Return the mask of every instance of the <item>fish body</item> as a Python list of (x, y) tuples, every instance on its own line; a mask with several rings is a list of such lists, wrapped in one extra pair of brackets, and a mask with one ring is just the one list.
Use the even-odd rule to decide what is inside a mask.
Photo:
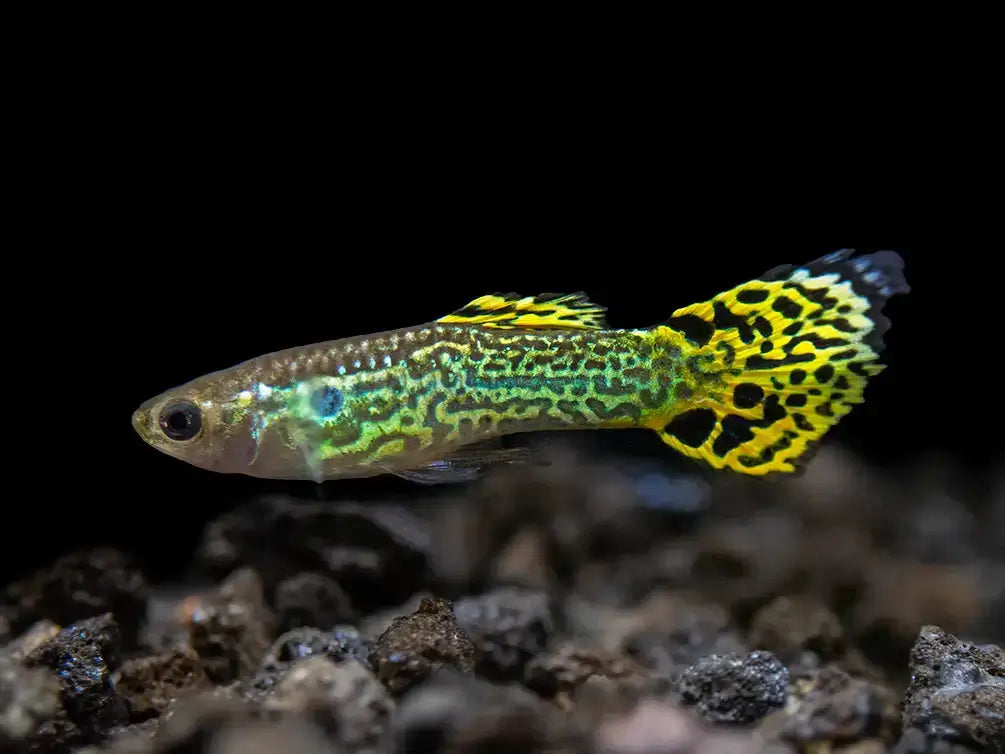
[(706, 301), (677, 310), (664, 323), (637, 329), (609, 329), (602, 308), (582, 294), (485, 295), (435, 322), (278, 351), (196, 379), (146, 401), (133, 415), (133, 427), (151, 446), (205, 469), (269, 478), (321, 480), (392, 473), (425, 483), (469, 478), (480, 465), (517, 459), (519, 451), (491, 445), (504, 435), (545, 430), (639, 428), (655, 431), (671, 448), (714, 467), (754, 475), (797, 471), (824, 433), (861, 400), (866, 381), (884, 368), (877, 360), (888, 323), (879, 311), (888, 296), (908, 291), (898, 255), (887, 251), (854, 259), (846, 249), (798, 268), (784, 266)]

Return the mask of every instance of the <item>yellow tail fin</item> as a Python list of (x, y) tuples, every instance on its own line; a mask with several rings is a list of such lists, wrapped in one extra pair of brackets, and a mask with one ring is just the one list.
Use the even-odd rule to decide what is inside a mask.
[(666, 324), (657, 328), (657, 337), (685, 352), (682, 394), (688, 398), (675, 404), (674, 413), (659, 431), (664, 441), (685, 455), (704, 460), (716, 469), (728, 468), (751, 476), (795, 471), (810, 457), (819, 439), (862, 399), (867, 380), (884, 369), (878, 358), (890, 323), (880, 310), (889, 296), (910, 291), (903, 274), (903, 259), (889, 250), (851, 259), (852, 250), (841, 250), (799, 267), (786, 265), (701, 303), (677, 310)]

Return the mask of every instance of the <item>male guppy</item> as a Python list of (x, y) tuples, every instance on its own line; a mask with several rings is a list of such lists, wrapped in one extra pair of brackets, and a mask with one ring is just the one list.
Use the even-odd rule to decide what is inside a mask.
[(466, 479), (476, 464), (509, 459), (514, 451), (486, 449), (487, 442), (511, 433), (561, 429), (648, 428), (679, 452), (718, 468), (754, 475), (797, 471), (829, 428), (861, 401), (867, 380), (885, 368), (878, 360), (889, 321), (880, 311), (890, 295), (909, 292), (900, 256), (889, 250), (858, 257), (844, 249), (798, 267), (785, 265), (703, 302), (677, 310), (665, 323), (641, 329), (608, 329), (602, 308), (582, 294), (488, 294), (433, 322), (397, 330), (283, 350), (199, 378), (145, 402), (133, 415), (133, 426), (145, 441), (163, 452), (205, 469), (269, 478), (320, 480), (392, 473), (420, 482)]

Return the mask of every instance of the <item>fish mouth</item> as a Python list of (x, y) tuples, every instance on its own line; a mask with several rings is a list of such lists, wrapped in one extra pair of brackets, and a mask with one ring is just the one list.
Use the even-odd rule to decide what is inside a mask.
[(157, 429), (153, 419), (153, 411), (154, 405), (148, 402), (140, 405), (131, 415), (131, 424), (134, 430), (141, 439), (146, 443), (152, 446), (159, 448), (160, 446)]
[(137, 409), (132, 413), (131, 422), (133, 428), (139, 435), (145, 439), (148, 425), (149, 411), (141, 407)]

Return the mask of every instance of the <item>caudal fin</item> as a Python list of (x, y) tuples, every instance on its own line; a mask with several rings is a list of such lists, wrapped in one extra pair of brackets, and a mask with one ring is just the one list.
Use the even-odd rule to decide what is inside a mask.
[(703, 302), (677, 310), (666, 324), (656, 329), (666, 343), (678, 344), (685, 356), (683, 378), (685, 400), (675, 404), (675, 413), (659, 432), (664, 441), (683, 454), (704, 460), (714, 468), (728, 468), (751, 476), (795, 471), (811, 456), (818, 440), (859, 402), (869, 378), (885, 369), (879, 358), (890, 323), (881, 310), (888, 297), (911, 290), (903, 276), (903, 260), (896, 252), (884, 251), (852, 258), (853, 250), (841, 250), (799, 267), (785, 265)]

